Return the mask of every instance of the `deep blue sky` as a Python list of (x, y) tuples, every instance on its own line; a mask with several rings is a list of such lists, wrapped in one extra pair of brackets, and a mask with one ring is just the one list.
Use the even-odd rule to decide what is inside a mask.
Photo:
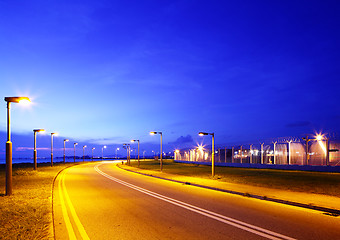
[[(152, 143), (157, 147), (159, 136), (148, 136), (149, 131), (163, 131), (163, 140), (168, 150), (181, 146), (181, 141), (193, 145), (202, 140), (197, 135), (198, 131), (215, 131), (217, 145), (227, 145), (256, 142), (275, 137), (298, 136), (317, 131), (338, 133), (340, 129), (340, 80), (340, 46), (340, 1), (205, 1), (191, 0), (175, 1), (26, 1), (17, 2), (0, 0), (0, 97), (26, 95), (32, 98), (33, 104), (27, 109), (16, 104), (12, 109), (12, 130), (15, 135), (14, 147), (32, 147), (33, 128), (46, 128), (47, 132), (56, 131), (63, 137), (89, 144), (109, 144), (118, 146), (134, 138), (140, 139), (143, 144)], [(6, 103), (2, 101), (0, 112), (0, 131), (6, 132)], [(1, 135), (1, 155), (5, 148), (5, 139)], [(167, 145), (176, 140), (178, 144)], [(24, 136), (19, 142), (20, 135)]]

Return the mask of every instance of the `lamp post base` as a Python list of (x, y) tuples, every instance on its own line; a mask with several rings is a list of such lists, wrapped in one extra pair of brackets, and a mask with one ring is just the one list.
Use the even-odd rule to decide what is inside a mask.
[(6, 144), (6, 196), (8, 196), (12, 195), (12, 143), (11, 141), (7, 141)]

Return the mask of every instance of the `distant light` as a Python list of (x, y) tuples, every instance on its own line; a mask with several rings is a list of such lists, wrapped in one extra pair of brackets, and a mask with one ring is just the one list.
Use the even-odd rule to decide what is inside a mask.
[(200, 151), (203, 151), (204, 149), (204, 147), (200, 145), (196, 148)]
[(45, 129), (35, 129), (32, 131), (37, 132), (45, 132)]
[(316, 140), (319, 141), (323, 140), (323, 136), (321, 134), (317, 134), (319, 135), (316, 135)]
[(104, 146), (105, 149), (107, 146)]
[(155, 135), (157, 133), (155, 132), (150, 132), (150, 135)]

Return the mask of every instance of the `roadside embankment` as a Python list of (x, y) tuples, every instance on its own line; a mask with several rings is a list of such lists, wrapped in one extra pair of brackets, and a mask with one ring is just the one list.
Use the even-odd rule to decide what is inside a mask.
[(144, 174), (181, 182), (190, 185), (204, 186), (208, 188), (215, 189), (246, 196), (254, 197), (265, 200), (272, 200), (278, 202), (324, 211), (332, 213), (340, 213), (340, 173), (325, 173), (281, 170), (261, 169), (233, 168), (229, 167), (215, 167), (216, 174), (214, 178), (211, 177), (211, 167), (202, 165), (177, 163), (166, 159), (163, 164), (163, 171), (160, 172), (159, 161), (145, 161), (141, 160), (139, 168), (136, 161), (131, 161), (131, 166), (123, 165), (118, 166), (122, 168), (135, 171)]
[(51, 196), (52, 198), (51, 189), (52, 183), (54, 178), (58, 172), (68, 166), (74, 165), (74, 163), (68, 163), (64, 164), (60, 163), (56, 163), (52, 168), (47, 164), (38, 164), (38, 171), (34, 171), (32, 164), (13, 164), (13, 194), (10, 196), (5, 196), (5, 169), (2, 164), (0, 168), (0, 239), (49, 239), (52, 235), (52, 221)]

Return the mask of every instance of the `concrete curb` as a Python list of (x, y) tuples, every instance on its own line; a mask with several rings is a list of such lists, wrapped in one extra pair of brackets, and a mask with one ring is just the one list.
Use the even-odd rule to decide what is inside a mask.
[(117, 164), (116, 166), (121, 169), (127, 171), (135, 173), (142, 175), (156, 178), (169, 181), (192, 186), (208, 189), (217, 191), (224, 192), (241, 196), (253, 198), (261, 200), (269, 201), (288, 205), (304, 208), (323, 212), (327, 213), (328, 215), (335, 216), (340, 216), (340, 211), (339, 209), (335, 209), (307, 204), (291, 201), (284, 200), (276, 198), (274, 198), (258, 195), (241, 192), (230, 190), (222, 189), (214, 187), (211, 187), (193, 183), (176, 180), (163, 177), (156, 176), (149, 174), (143, 173), (136, 171), (128, 169), (123, 168), (121, 167)]

